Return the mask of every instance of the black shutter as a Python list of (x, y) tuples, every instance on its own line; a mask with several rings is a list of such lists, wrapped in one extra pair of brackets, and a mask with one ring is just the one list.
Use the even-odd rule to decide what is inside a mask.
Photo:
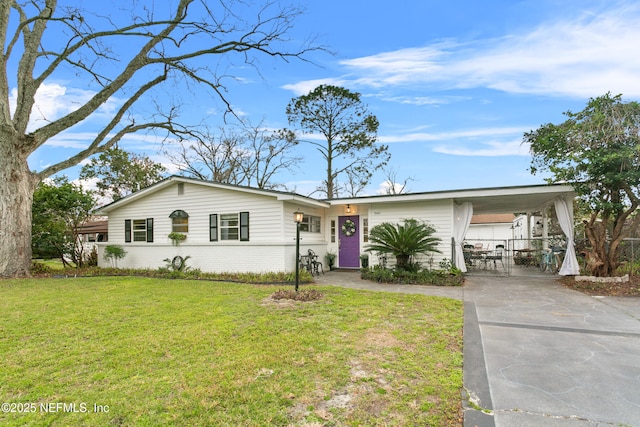
[(125, 241), (126, 243), (130, 243), (131, 241), (131, 221), (132, 220), (129, 219), (125, 220)]
[(209, 223), (210, 229), (210, 241), (218, 241), (218, 239), (217, 214), (210, 214), (210, 225)]
[(146, 241), (149, 242), (153, 242), (153, 218), (147, 218), (146, 221)]
[(249, 241), (249, 212), (240, 212), (240, 241)]

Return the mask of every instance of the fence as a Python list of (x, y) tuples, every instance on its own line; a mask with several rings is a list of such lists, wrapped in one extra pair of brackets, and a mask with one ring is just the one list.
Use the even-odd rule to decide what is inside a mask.
[[(566, 246), (564, 239), (556, 237), (548, 238), (518, 239), (482, 239), (466, 240), (463, 244), (463, 251), (468, 274), (515, 276), (537, 276), (551, 273), (550, 269), (541, 270), (541, 266), (549, 261), (543, 257), (551, 248), (564, 250)], [(618, 260), (621, 264), (618, 270), (623, 274), (628, 272), (631, 276), (640, 272), (640, 239), (636, 238), (624, 239), (618, 250)], [(585, 252), (589, 246), (588, 241), (579, 238), (576, 242), (576, 254), (582, 271), (585, 271)], [(559, 261), (562, 261), (563, 256), (559, 255)]]
[[(618, 271), (623, 274), (627, 273), (631, 275), (640, 274), (640, 238), (625, 238), (618, 248), (617, 259), (620, 264)], [(585, 258), (584, 254), (590, 245), (587, 239), (576, 239), (576, 252), (578, 256), (578, 260), (581, 266), (581, 270), (585, 270)]]

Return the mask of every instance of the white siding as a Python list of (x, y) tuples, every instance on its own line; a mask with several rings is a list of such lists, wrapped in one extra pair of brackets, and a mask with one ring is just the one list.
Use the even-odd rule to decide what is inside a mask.
[[(453, 234), (453, 202), (450, 198), (445, 200), (440, 200), (421, 202), (372, 204), (369, 211), (369, 229), (381, 223), (385, 222), (398, 223), (406, 219), (415, 219), (427, 222), (434, 227), (436, 231), (434, 236), (442, 239), (438, 247), (441, 253), (433, 253), (432, 267), (438, 270), (440, 261), (446, 258), (451, 260), (451, 238)], [(417, 258), (423, 268), (429, 268), (429, 257), (424, 256)], [(374, 255), (369, 258), (372, 265), (379, 263), (375, 255)], [(396, 261), (392, 259), (387, 260), (392, 264)]]
[(295, 249), (296, 227), (294, 219), (294, 212), (300, 211), (307, 215), (320, 217), (321, 225), (321, 233), (301, 231), (300, 236), (300, 253), (305, 254), (311, 248), (318, 256), (321, 263), (326, 264), (324, 257), (327, 251), (327, 228), (325, 218), (325, 208), (300, 207), (294, 203), (284, 203), (284, 204), (284, 213), (281, 219), (284, 224), (284, 243), (286, 247), (285, 258), (286, 266), (284, 270), (289, 271), (295, 270)]
[(482, 241), (486, 247), (488, 241), (492, 241), (496, 240), (502, 242), (513, 238), (512, 223), (496, 223), (494, 224), (471, 224), (465, 237), (465, 242), (469, 242), (470, 244), (474, 244), (476, 240)]
[[(178, 195), (177, 184), (167, 187), (109, 213), (109, 244), (121, 244), (128, 253), (119, 263), (119, 267), (154, 268), (165, 266), (164, 259), (178, 255), (191, 257), (187, 262), (188, 266), (206, 271), (227, 272), (250, 272), (281, 271), (294, 269), (296, 264), (287, 259), (285, 246), (294, 245), (295, 226), (291, 209), (291, 225), (285, 227), (283, 219), (283, 203), (274, 197), (184, 183), (184, 194)], [(209, 214), (238, 213), (242, 211), (249, 211), (249, 241), (209, 241)], [(154, 243), (138, 242), (125, 243), (124, 224), (126, 219), (141, 219), (154, 218)], [(169, 216), (174, 210), (183, 210), (189, 214), (189, 230), (186, 241), (174, 247), (168, 237), (172, 222)], [(108, 264), (102, 259), (102, 249), (99, 255), (100, 266)], [(288, 235), (292, 236), (291, 240), (287, 240)]]

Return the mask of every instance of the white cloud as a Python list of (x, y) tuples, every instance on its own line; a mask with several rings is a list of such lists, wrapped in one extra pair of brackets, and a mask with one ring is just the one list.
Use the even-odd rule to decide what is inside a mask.
[[(399, 183), (395, 183), (388, 180), (379, 184), (378, 188), (375, 192), (375, 194), (379, 195), (396, 194), (400, 194), (403, 190), (407, 191), (404, 185)], [(391, 191), (391, 189), (392, 188), (395, 190)]]
[(491, 137), (493, 138), (501, 136), (519, 135), (520, 136), (526, 131), (531, 129), (531, 127), (490, 127), (483, 128), (435, 133), (420, 132), (392, 135), (384, 135), (379, 137), (378, 141), (382, 143), (394, 143), (428, 141), (459, 140), (462, 139), (473, 139)]
[[(76, 110), (85, 104), (95, 95), (95, 91), (91, 91), (64, 86), (58, 83), (42, 83), (35, 94), (35, 102), (32, 110), (28, 128), (31, 131), (46, 125)], [(112, 98), (101, 105), (95, 114), (100, 115), (112, 116), (118, 105), (118, 98)], [(10, 93), (9, 102), (12, 114), (15, 113), (17, 101), (17, 89), (13, 88)]]
[(324, 79), (319, 79), (302, 81), (297, 83), (289, 84), (282, 86), (283, 89), (292, 91), (296, 96), (301, 96), (307, 94), (317, 87), (321, 85), (346, 86), (350, 85), (348, 79), (338, 78), (326, 78)]
[(439, 145), (432, 150), (437, 153), (462, 156), (525, 156), (529, 155), (529, 147), (520, 140), (504, 141), (485, 141), (472, 144), (464, 142), (459, 145)]
[(448, 40), (421, 47), (414, 47), (341, 61), (351, 74), (347, 77), (305, 81), (284, 87), (302, 93), (322, 82), (333, 81), (345, 87), (411, 87), (415, 93), (432, 86), (440, 89), (473, 88), (483, 87), (508, 92), (584, 98), (599, 96), (609, 91), (632, 97), (640, 96), (640, 56), (637, 51), (640, 38), (640, 3), (610, 5), (605, 11), (583, 11), (571, 18), (559, 18), (551, 22), (544, 22), (532, 29), (523, 30), (497, 38), (465, 43)]

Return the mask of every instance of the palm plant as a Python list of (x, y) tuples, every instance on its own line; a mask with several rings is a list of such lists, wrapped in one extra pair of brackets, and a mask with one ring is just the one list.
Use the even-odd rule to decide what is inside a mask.
[(434, 252), (441, 253), (437, 248), (438, 243), (442, 240), (436, 237), (432, 237), (436, 230), (430, 225), (413, 219), (407, 219), (402, 223), (395, 224), (389, 223), (382, 223), (372, 228), (369, 234), (369, 245), (366, 251), (390, 254), (396, 257), (396, 268), (405, 270), (409, 269), (411, 257), (421, 253), (425, 253)]

